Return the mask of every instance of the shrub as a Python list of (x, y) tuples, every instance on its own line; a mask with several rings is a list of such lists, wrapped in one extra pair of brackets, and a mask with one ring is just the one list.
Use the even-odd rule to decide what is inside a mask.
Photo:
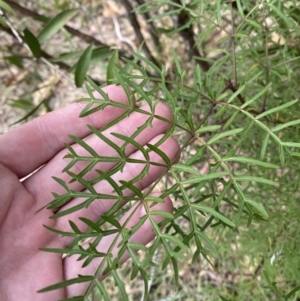
[[(113, 279), (120, 292), (119, 299), (128, 300), (118, 263), (124, 251), (131, 253), (130, 267), (131, 279), (144, 279), (144, 299), (154, 300), (162, 297), (203, 300), (297, 300), (299, 285), (299, 247), (298, 238), (299, 194), (299, 118), (299, 45), (300, 19), (296, 1), (206, 1), (124, 0), (119, 2), (126, 12), (126, 18), (118, 17), (135, 38), (137, 48), (134, 52), (128, 50), (127, 43), (117, 51), (96, 38), (65, 25), (71, 20), (79, 20), (90, 25), (103, 7), (99, 3), (94, 7), (82, 4), (80, 12), (68, 1), (57, 1), (50, 6), (55, 15), (50, 19), (11, 1), (0, 1), (0, 6), (5, 13), (0, 19), (2, 30), (14, 38), (2, 51), (7, 68), (13, 65), (20, 69), (29, 63), (37, 88), (39, 80), (38, 66), (42, 64), (58, 65), (63, 75), (72, 76), (77, 87), (84, 86), (89, 96), (83, 99), (88, 103), (81, 116), (85, 116), (114, 103), (107, 100), (98, 100), (93, 97), (93, 90), (102, 93), (101, 87), (109, 83), (116, 83), (124, 88), (130, 98), (135, 97), (137, 107), (129, 107), (123, 118), (133, 111), (140, 111), (139, 104), (146, 101), (153, 111), (160, 100), (173, 109), (172, 127), (156, 146), (150, 146), (145, 152), (145, 167), (140, 176), (129, 182), (117, 183), (115, 190), (122, 200), (122, 191), (127, 188), (135, 190), (134, 183), (146, 175), (150, 164), (146, 154), (155, 152), (164, 159), (168, 171), (146, 191), (135, 191), (143, 199), (154, 203), (169, 195), (173, 199), (175, 209), (172, 215), (160, 212), (166, 219), (159, 226), (152, 221), (156, 236), (154, 242), (145, 248), (127, 242), (144, 220), (134, 228), (128, 229), (119, 226), (118, 220), (131, 206), (125, 206), (121, 212), (115, 207), (95, 223), (86, 219), (91, 228), (89, 232), (92, 238), (99, 226), (103, 226), (103, 236), (111, 224), (119, 228), (118, 235), (123, 237), (121, 250), (115, 258), (104, 257), (111, 273), (106, 283)], [(101, 237), (84, 249), (79, 247), (84, 235), (71, 223), (74, 239), (69, 249), (61, 251), (67, 255), (81, 254), (82, 262), (88, 265), (93, 259), (95, 249)], [(181, 147), (180, 161), (174, 165), (157, 147), (171, 134), (177, 138)], [(22, 121), (37, 113), (44, 104), (51, 111), (46, 97), (34, 105), (29, 98), (20, 97), (11, 104), (28, 110)], [(97, 298), (109, 300), (105, 286), (94, 280), (86, 279), (94, 282), (79, 300), (83, 300), (92, 294)], [(55, 209), (74, 196), (74, 192), (67, 189), (64, 195), (55, 195), (48, 208)], [(136, 135), (151, 124), (154, 117), (153, 113), (144, 125), (130, 137), (120, 137), (125, 145), (134, 144)], [(82, 208), (95, 199), (92, 192), (83, 199), (82, 205), (54, 215), (54, 219)], [(92, 154), (87, 168), (78, 174), (73, 174), (74, 181), (80, 181), (100, 158)], [(40, 21), (38, 31), (17, 22), (17, 15), (24, 15), (33, 23)], [(26, 56), (12, 47), (18, 33), (28, 50)], [(70, 174), (69, 167), (82, 159), (69, 146), (71, 162), (64, 170)], [(123, 161), (108, 176), (100, 171), (98, 180), (112, 181), (111, 176), (122, 168)], [(46, 51), (58, 36), (63, 42), (53, 54)], [(164, 186), (160, 197), (152, 198), (148, 195), (157, 185)], [(106, 69), (106, 80), (94, 74), (97, 67)], [(88, 45), (69, 50), (78, 40)], [(192, 266), (195, 270), (190, 279), (185, 274)], [(127, 198), (128, 204), (137, 200), (135, 196)], [(100, 139), (104, 139), (100, 131), (93, 129)], [(88, 148), (85, 143), (73, 137), (84, 148)], [(112, 2), (109, 11), (116, 14)], [(65, 188), (69, 185), (56, 178)], [(171, 282), (170, 288), (162, 285)], [(109, 124), (106, 128), (116, 123), (119, 119)], [(85, 182), (87, 188), (93, 183)], [(150, 209), (145, 202), (146, 212)], [(32, 95), (32, 89), (25, 94)], [(174, 291), (181, 289), (177, 296)]]

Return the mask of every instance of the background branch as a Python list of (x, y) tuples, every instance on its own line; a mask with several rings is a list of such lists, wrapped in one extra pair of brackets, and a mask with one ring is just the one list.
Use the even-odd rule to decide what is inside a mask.
[(157, 59), (153, 56), (151, 51), (148, 47), (146, 42), (142, 34), (139, 23), (135, 14), (133, 11), (133, 8), (131, 4), (128, 0), (123, 0), (122, 3), (123, 3), (128, 15), (129, 20), (135, 32), (139, 45), (142, 45), (142, 49), (145, 53), (148, 58), (154, 63), (158, 66), (160, 66), (160, 64)]
[[(64, 28), (72, 35), (79, 38), (88, 44), (93, 44), (96, 46), (101, 46), (110, 48), (111, 47), (103, 43), (94, 37), (84, 33), (65, 24)], [(41, 20), (45, 19), (46, 17), (41, 15), (36, 12), (30, 10), (13, 1), (9, 0), (5, 1), (15, 10), (22, 14), (22, 15), (30, 17), (40, 21)], [(133, 56), (130, 54), (121, 49), (120, 48), (119, 53), (121, 57), (125, 57), (128, 59), (133, 59)]]
[[(63, 62), (51, 62), (52, 65), (56, 65), (65, 71), (69, 71), (71, 67), (67, 64)], [(8, 34), (17, 40), (16, 36), (15, 35), (11, 29), (9, 28), (4, 27), (1, 23), (0, 26), (1, 31), (2, 31)], [(55, 58), (44, 50), (41, 50), (41, 58), (43, 58), (49, 61), (50, 61)], [(100, 86), (100, 85), (104, 84), (104, 81), (102, 81), (95, 79), (92, 78), (92, 79), (96, 84)], [(25, 42), (20, 43), (23, 45), (24, 43)], [(19, 40), (18, 41), (19, 43)]]

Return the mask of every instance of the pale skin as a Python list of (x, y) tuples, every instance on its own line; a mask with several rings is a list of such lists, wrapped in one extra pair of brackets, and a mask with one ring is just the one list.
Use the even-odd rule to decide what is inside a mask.
[[(65, 231), (70, 231), (69, 220), (73, 220), (83, 232), (88, 227), (77, 219), (82, 216), (95, 221), (112, 206), (112, 201), (100, 200), (95, 202), (88, 208), (57, 219), (49, 219), (53, 212), (46, 209), (36, 213), (36, 211), (54, 199), (51, 192), (64, 193), (62, 187), (53, 180), (53, 176), (61, 178), (68, 182), (69, 176), (61, 171), (68, 161), (63, 158), (68, 152), (64, 147), (64, 143), (73, 143), (67, 135), (71, 134), (82, 139), (91, 134), (86, 124), (89, 124), (98, 129), (124, 112), (122, 108), (107, 107), (103, 110), (84, 118), (78, 117), (85, 104), (81, 103), (74, 103), (66, 107), (42, 116), (15, 129), (0, 137), (0, 271), (0, 300), (4, 301), (21, 300), (57, 300), (83, 294), (86, 288), (86, 284), (76, 284), (66, 288), (44, 293), (36, 293), (42, 288), (69, 279), (76, 278), (78, 274), (93, 275), (99, 262), (89, 265), (86, 269), (81, 269), (81, 262), (77, 262), (75, 257), (68, 257), (63, 259), (61, 255), (39, 251), (41, 247), (54, 248), (66, 248), (71, 240), (53, 234), (42, 226), (46, 225)], [(135, 112), (104, 132), (105, 136), (121, 146), (122, 141), (114, 137), (109, 133), (114, 132), (129, 136), (148, 118), (146, 115)], [(158, 119), (153, 119), (153, 126), (144, 130), (136, 139), (139, 144), (144, 145), (148, 143), (155, 144), (172, 124)], [(144, 225), (134, 234), (131, 240), (145, 245), (155, 237), (150, 221), (146, 221)], [(166, 168), (157, 166), (151, 166), (149, 174), (135, 185), (140, 189), (145, 189), (165, 172)], [(121, 180), (128, 181), (141, 172), (143, 166), (136, 164), (126, 164), (123, 173), (119, 172), (112, 177), (117, 182)], [(85, 141), (100, 154), (108, 156), (116, 156), (116, 152), (99, 139), (90, 135)], [(159, 147), (172, 161), (176, 160), (179, 152), (179, 145), (173, 138), (169, 138)], [(109, 86), (103, 89), (113, 100), (127, 105), (128, 101), (122, 87)], [(171, 121), (173, 116), (170, 108), (163, 104), (158, 104), (155, 113)], [(163, 203), (159, 203), (149, 209), (172, 212), (173, 208), (170, 198), (166, 198)], [(128, 228), (133, 226), (145, 212), (141, 204), (135, 204), (140, 206), (126, 226)], [(131, 157), (144, 159), (142, 153), (129, 145), (126, 149), (126, 155)], [(114, 236), (107, 236), (98, 247), (98, 251), (106, 252)], [(111, 193), (112, 189), (107, 183), (99, 183), (94, 187), (97, 191)], [(149, 154), (152, 162), (165, 163), (161, 157), (152, 152)], [(104, 167), (100, 164), (96, 167), (107, 171), (113, 167), (113, 163), (106, 163)], [(78, 183), (72, 183), (72, 189), (80, 191), (84, 188)], [(64, 206), (63, 210), (78, 203), (78, 199), (73, 199), (70, 203)], [(73, 148), (84, 155), (84, 151), (79, 145), (73, 144)], [(73, 170), (78, 172), (84, 166), (76, 165)], [(159, 216), (153, 216), (158, 224), (163, 218)], [(44, 166), (24, 180), (22, 179), (42, 166)], [(125, 190), (123, 195), (132, 196), (130, 191)], [(96, 173), (90, 172), (87, 177), (93, 177)], [(126, 220), (126, 216), (120, 220), (121, 225)], [(127, 259), (128, 255), (122, 257), (122, 263)], [(143, 110), (150, 110), (144, 105)], [(113, 253), (118, 252), (114, 248)]]

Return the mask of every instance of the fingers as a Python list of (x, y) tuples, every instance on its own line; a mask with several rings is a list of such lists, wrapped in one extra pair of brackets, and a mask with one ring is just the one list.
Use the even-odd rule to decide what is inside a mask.
[[(66, 107), (41, 116), (1, 136), (0, 137), (0, 163), (6, 166), (10, 169), (20, 178), (24, 177), (47, 162), (61, 150), (64, 148), (64, 143), (72, 143), (71, 139), (67, 136), (70, 134), (83, 138), (91, 133), (86, 124), (89, 124), (98, 129), (100, 128), (126, 111), (125, 109), (108, 106), (102, 110), (83, 118), (78, 118), (81, 111), (86, 104), (82, 103), (74, 103)], [(128, 101), (125, 93), (122, 87), (112, 85), (103, 88), (103, 91), (108, 94), (109, 98), (114, 101), (119, 102), (128, 106)]]
[[(163, 211), (172, 213), (173, 209), (172, 203), (170, 199), (166, 198), (163, 203), (160, 203), (152, 207), (148, 204), (137, 204), (130, 209), (121, 219), (120, 224), (123, 225), (130, 218), (126, 226), (127, 229), (131, 229), (140, 219), (142, 217), (146, 215), (144, 206), (148, 207), (149, 211)], [(64, 258), (65, 274), (65, 278), (66, 280), (78, 277), (78, 274), (83, 275), (94, 275), (96, 270), (100, 265), (103, 259), (101, 258), (93, 260), (86, 268), (82, 268), (83, 261), (77, 261), (78, 257), (76, 256)], [(130, 242), (139, 243), (145, 245), (154, 239), (155, 235), (149, 217), (140, 228), (133, 234), (129, 240)], [(118, 253), (120, 249), (118, 246), (122, 239), (122, 235), (113, 234), (102, 238), (102, 239), (97, 249), (100, 252), (105, 253), (110, 252), (113, 256), (112, 260)], [(87, 287), (86, 283), (81, 284), (77, 284), (66, 288), (68, 298), (69, 297), (83, 294)], [(151, 215), (151, 217), (156, 224), (160, 223), (164, 217), (156, 215)], [(128, 252), (126, 251), (122, 256), (119, 262), (120, 264), (126, 261), (130, 257)], [(105, 262), (98, 276), (102, 279), (101, 274), (107, 266)], [(114, 240), (117, 241), (111, 251), (110, 248)], [(87, 249), (88, 244), (82, 246)], [(159, 193), (153, 195), (159, 196)]]
[[(0, 163), (0, 203), (1, 207), (0, 212), (0, 237), (8, 232), (9, 232), (11, 237), (12, 229), (22, 227), (24, 226), (24, 222), (28, 217), (26, 213), (34, 206), (34, 200), (23, 187), (18, 178), (18, 177), (5, 166)], [(2, 241), (4, 239), (0, 240), (0, 246)]]
[[(51, 178), (54, 176), (63, 179), (67, 184), (71, 178), (67, 173), (61, 171), (68, 163), (64, 156), (69, 152), (65, 149), (60, 152), (41, 169), (24, 182), (25, 188), (34, 195), (38, 201), (35, 211), (42, 207), (53, 199), (52, 192), (64, 194), (66, 190)], [(137, 112), (134, 112), (112, 127), (104, 131), (103, 135), (119, 147), (123, 145), (124, 141), (112, 135), (111, 133), (118, 133), (128, 137), (132, 136), (136, 132), (139, 127), (143, 126), (151, 116)], [(144, 145), (158, 135), (166, 132), (170, 126), (170, 123), (155, 117), (152, 122), (152, 127), (146, 126), (134, 139), (139, 145)], [(92, 148), (99, 156), (114, 157), (120, 157), (114, 148), (110, 147), (107, 143), (95, 135), (92, 135), (83, 141)], [(84, 177), (85, 180), (93, 179), (99, 175), (96, 171), (96, 169), (107, 172), (117, 164), (116, 162), (101, 162), (92, 166), (89, 171)], [(155, 113), (167, 120), (172, 120), (172, 113), (169, 107), (161, 103), (155, 107)], [(94, 157), (78, 144), (71, 145), (78, 156), (84, 156), (91, 159)], [(78, 174), (91, 162), (82, 160), (74, 165), (71, 170), (74, 174)], [(81, 191), (84, 187), (77, 181), (68, 186), (75, 191)], [(129, 144), (124, 151), (126, 156), (131, 155), (136, 149), (133, 145)], [(149, 112), (150, 110), (148, 106), (143, 106), (141, 109)]]

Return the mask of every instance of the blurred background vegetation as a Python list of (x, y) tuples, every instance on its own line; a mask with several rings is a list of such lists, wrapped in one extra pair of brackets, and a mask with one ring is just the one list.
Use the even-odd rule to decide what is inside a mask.
[[(139, 67), (144, 63), (132, 55), (135, 51), (157, 66), (163, 69), (165, 84), (183, 110), (181, 118), (201, 126), (204, 119), (206, 125), (217, 124), (224, 130), (243, 128), (243, 136), (235, 138), (231, 137), (211, 149), (224, 159), (233, 149), (235, 155), (265, 161), (265, 165), (255, 165), (232, 162), (230, 166), (237, 175), (250, 175), (266, 179), (262, 183), (250, 181), (242, 185), (243, 191), (259, 204), (258, 211), (243, 215), (237, 231), (207, 222), (201, 227), (217, 247), (217, 255), (205, 258), (200, 254), (193, 258), (197, 248), (190, 242), (188, 254), (179, 263), (179, 287), (175, 292), (172, 265), (163, 270), (155, 266), (150, 269), (149, 300), (163, 301), (168, 300), (300, 300), (300, 291), (299, 180), (299, 144), (300, 104), (296, 101), (299, 97), (300, 61), (300, 2), (275, 0), (246, 1), (164, 0), (54, 0), (20, 1), (0, 0), (0, 132), (3, 133), (20, 123), (65, 105), (85, 95), (85, 88), (79, 83), (75, 84), (77, 62), (89, 45), (94, 45), (87, 73), (99, 86), (106, 83), (108, 67), (115, 49), (119, 50), (119, 64), (123, 66), (127, 60), (135, 61)], [(121, 268), (121, 276), (130, 300), (141, 300), (144, 288), (142, 279), (130, 280), (131, 260)], [(216, 163), (201, 144), (194, 143), (183, 150), (182, 160), (186, 162), (200, 150), (204, 158), (197, 166), (202, 174), (207, 174)], [(68, 11), (56, 32), (45, 40), (40, 34), (50, 20), (63, 11)], [(107, 277), (104, 283), (111, 300), (120, 300), (119, 292), (112, 279)], [(238, 211), (234, 192), (225, 196), (226, 202), (221, 211), (227, 213), (231, 207)], [(156, 85), (158, 74), (149, 65), (145, 67), (148, 77), (148, 90)], [(228, 105), (218, 106), (205, 99), (205, 95), (211, 100), (232, 104), (237, 108), (246, 108), (248, 115), (242, 114)], [(199, 188), (198, 193), (204, 201), (217, 198), (212, 191)], [(183, 229), (189, 226), (179, 213), (174, 223)], [(158, 248), (153, 261), (163, 262), (164, 252)], [(179, 131), (174, 134), (182, 141), (187, 137)], [(221, 193), (225, 184), (220, 181), (217, 193)], [(279, 168), (268, 168), (267, 163), (277, 165)], [(267, 180), (272, 181), (277, 185), (267, 185)], [(279, 108), (270, 113), (262, 115), (273, 108)], [(205, 92), (197, 94), (196, 87)], [(253, 126), (258, 118), (262, 122)], [(164, 100), (157, 90), (157, 97)], [(238, 221), (233, 214), (232, 221)], [(35, 42), (39, 38), (40, 46)]]

